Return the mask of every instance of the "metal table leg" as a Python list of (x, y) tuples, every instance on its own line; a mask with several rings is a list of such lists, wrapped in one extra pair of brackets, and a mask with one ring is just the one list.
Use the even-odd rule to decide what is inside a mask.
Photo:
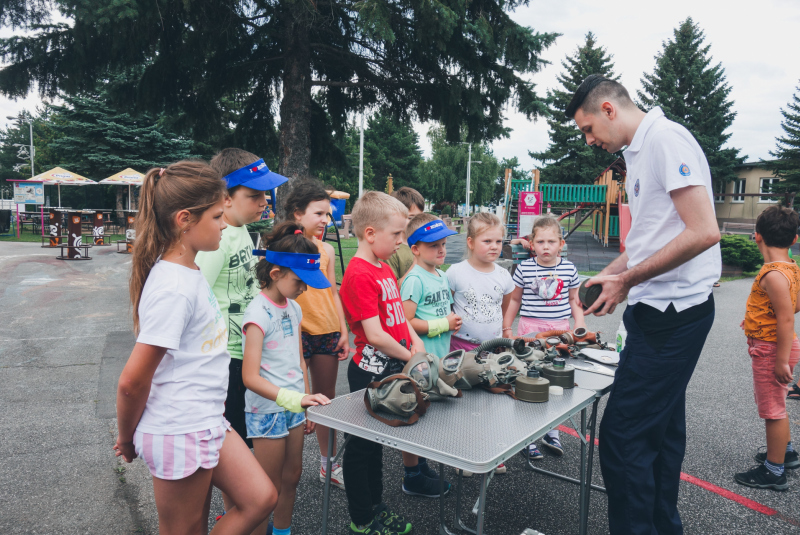
[(599, 402), (600, 398), (598, 396), (593, 405), (592, 414), (589, 421), (590, 435), (588, 447), (588, 454), (585, 484), (582, 488), (581, 505), (582, 515), (580, 521), (579, 535), (585, 535), (588, 533), (588, 522), (590, 498), (591, 493), (590, 489), (594, 487), (591, 483), (593, 466), (593, 457), (595, 446), (595, 437)]
[(482, 477), (482, 481), (479, 502), (478, 516), (477, 523), (477, 528), (476, 535), (483, 535), (483, 528), (485, 508), (486, 500), (486, 494), (489, 481), (489, 473), (485, 473)]
[[(581, 440), (580, 445), (580, 474), (579, 478), (580, 482), (579, 487), (579, 525), (583, 525), (584, 512), (584, 490), (588, 484), (586, 480), (586, 466), (587, 468), (586, 454), (587, 446), (585, 440)], [(579, 431), (582, 438), (586, 438), (586, 410), (585, 408), (581, 410), (580, 419), (580, 429)], [(580, 535), (584, 535), (582, 531), (578, 531)]]
[(439, 462), (439, 488), (440, 492), (439, 499), (439, 535), (456, 535), (447, 528), (445, 520), (444, 491), (445, 489), (444, 482), (445, 484), (444, 473), (444, 465)]
[(321, 535), (327, 535), (327, 526), (329, 507), (331, 480), (332, 458), (333, 446), (336, 435), (336, 431), (334, 429), (330, 428), (327, 450), (326, 474), (323, 495), (323, 504)]

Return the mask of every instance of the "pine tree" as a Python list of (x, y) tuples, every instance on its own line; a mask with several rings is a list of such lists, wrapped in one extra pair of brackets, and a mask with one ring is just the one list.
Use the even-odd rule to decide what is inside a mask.
[(609, 165), (614, 161), (617, 157), (597, 147), (587, 145), (583, 135), (575, 126), (573, 120), (565, 115), (565, 110), (576, 90), (586, 77), (592, 74), (600, 74), (610, 79), (618, 80), (619, 76), (615, 75), (612, 56), (608, 55), (605, 48), (598, 46), (594, 34), (590, 31), (586, 36), (584, 44), (571, 56), (567, 56), (562, 63), (565, 71), (557, 77), (562, 89), (548, 91), (548, 101), (550, 114), (547, 120), (549, 128), (550, 144), (546, 151), (538, 152), (528, 152), (531, 157), (546, 164), (541, 170), (541, 178), (542, 182), (589, 184)]
[(772, 171), (775, 175), (783, 180), (772, 186), (772, 191), (778, 193), (785, 193), (784, 205), (792, 207), (794, 203), (794, 198), (800, 187), (800, 85), (792, 97), (792, 101), (787, 104), (787, 109), (781, 109), (784, 120), (780, 123), (785, 135), (776, 139), (776, 150), (768, 153), (775, 159), (770, 161), (762, 161), (764, 167)]
[(674, 32), (673, 39), (664, 42), (663, 49), (656, 57), (656, 65), (652, 74), (644, 73), (642, 80), (644, 91), (639, 91), (638, 96), (645, 110), (659, 105), (668, 118), (685, 126), (694, 136), (703, 150), (708, 161), (712, 177), (716, 181), (727, 181), (736, 178), (736, 166), (744, 162), (745, 156), (739, 156), (740, 149), (723, 147), (732, 134), (726, 133), (736, 116), (732, 109), (734, 102), (729, 99), (731, 89), (726, 80), (725, 71), (721, 64), (711, 66), (710, 45), (704, 45), (705, 35), (690, 16)]
[[(530, 119), (547, 111), (529, 76), (544, 67), (543, 51), (553, 43), (558, 34), (537, 32), (516, 23), (508, 14), (526, 0), (475, 0), (467, 2), (400, 0), (261, 0), (161, 0), (157, 2), (110, 2), (98, 0), (65, 0), (57, 2), (13, 2), (0, 11), (0, 24), (30, 32), (0, 41), (0, 54), (7, 63), (0, 71), (0, 92), (9, 96), (26, 95), (35, 85), (45, 96), (91, 89), (104, 70), (143, 66), (143, 73), (129, 85), (130, 105), (171, 114), (180, 112), (200, 140), (228, 127), (225, 100), (238, 102), (243, 114), (236, 133), (247, 139), (246, 129), (255, 128), (252, 138), (266, 139), (280, 114), (279, 172), (294, 178), (310, 172), (316, 108), (323, 105), (335, 131), (344, 132), (349, 112), (379, 105), (397, 117), (441, 121), (449, 140), (459, 139), (463, 126), (469, 141), (488, 141), (507, 134), (502, 116), (509, 101)], [(73, 20), (68, 24), (50, 24), (52, 7)]]
[(370, 118), (365, 130), (365, 160), (369, 162), (377, 182), (385, 181), (390, 173), (393, 178), (393, 185), (395, 190), (405, 186), (419, 189), (419, 166), (422, 160), (418, 136), (411, 126), (409, 122), (400, 121), (385, 112), (379, 112)]

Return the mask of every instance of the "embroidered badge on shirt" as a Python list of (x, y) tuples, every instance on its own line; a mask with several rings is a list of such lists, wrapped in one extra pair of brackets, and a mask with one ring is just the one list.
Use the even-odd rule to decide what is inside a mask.
[(640, 190), (640, 186), (639, 179), (637, 179), (634, 186), (634, 192), (636, 197), (638, 197)]
[(679, 171), (682, 176), (690, 176), (691, 172), (688, 166), (684, 163), (682, 163), (679, 168)]

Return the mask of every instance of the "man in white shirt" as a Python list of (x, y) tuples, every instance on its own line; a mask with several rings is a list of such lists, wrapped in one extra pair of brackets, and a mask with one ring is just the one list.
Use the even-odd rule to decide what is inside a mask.
[(627, 166), (626, 190), (633, 220), (626, 242), (626, 250), (589, 283), (604, 286), (598, 300), (586, 312), (600, 316), (612, 312), (627, 296), (628, 304), (623, 317), (628, 334), (600, 429), (600, 463), (609, 498), (609, 526), (612, 534), (682, 534), (683, 530), (677, 504), (679, 482), (686, 441), (685, 391), (714, 320), (713, 284), (719, 277), (721, 268), (720, 235), (714, 213), (710, 172), (706, 158), (696, 140), (684, 127), (667, 119), (658, 106), (646, 113), (638, 109), (621, 83), (592, 74), (579, 86), (566, 111), (586, 137), (586, 142), (613, 153), (625, 147), (624, 156)]

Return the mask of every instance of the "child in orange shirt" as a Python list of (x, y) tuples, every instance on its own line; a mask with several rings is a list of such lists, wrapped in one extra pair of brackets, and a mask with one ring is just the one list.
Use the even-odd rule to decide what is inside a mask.
[(755, 240), (764, 258), (764, 263), (753, 284), (747, 303), (746, 315), (742, 325), (748, 338), (748, 349), (752, 362), (754, 393), (760, 417), (765, 420), (767, 448), (766, 452), (759, 452), (754, 459), (761, 464), (748, 471), (735, 474), (736, 482), (750, 487), (785, 491), (788, 487), (785, 469), (800, 468), (797, 452), (793, 450), (790, 439), (790, 428), (786, 410), (786, 398), (789, 384), (793, 382), (793, 369), (800, 359), (800, 344), (794, 331), (794, 316), (800, 309), (798, 294), (800, 290), (800, 269), (788, 254), (788, 250), (797, 240), (797, 230), (800, 225), (800, 216), (790, 208), (771, 206), (757, 218)]

